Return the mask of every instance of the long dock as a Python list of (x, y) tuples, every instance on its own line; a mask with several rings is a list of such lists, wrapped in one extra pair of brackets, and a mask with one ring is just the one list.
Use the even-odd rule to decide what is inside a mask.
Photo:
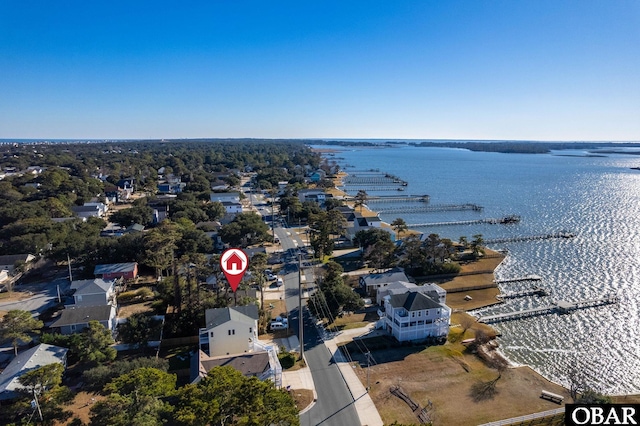
[(482, 211), (484, 207), (471, 203), (467, 203), (463, 204), (438, 204), (426, 206), (412, 207), (400, 207), (384, 209), (379, 209), (378, 213), (382, 214), (401, 213), (420, 213), (433, 212), (456, 211)]
[(519, 311), (494, 315), (482, 316), (478, 317), (478, 322), (483, 323), (492, 323), (543, 315), (555, 313), (562, 314), (568, 313), (575, 310), (605, 305), (614, 304), (619, 301), (618, 297), (614, 295), (610, 295), (600, 298), (590, 299), (574, 302), (560, 301), (556, 302), (551, 305)]
[(549, 294), (547, 290), (543, 288), (539, 287), (534, 287), (536, 288), (521, 291), (501, 294), (497, 295), (496, 298), (501, 299), (517, 298), (521, 297), (532, 296), (546, 296)]
[(419, 202), (428, 203), (430, 198), (429, 195), (408, 195), (404, 196), (373, 196), (367, 197), (367, 203), (386, 203), (391, 202), (396, 203), (415, 202)]
[(499, 280), (495, 280), (493, 281), (497, 284), (504, 284), (520, 282), (531, 281), (541, 281), (542, 279), (543, 278), (537, 275), (531, 274), (532, 275), (528, 275), (520, 277), (516, 277), (507, 279)]
[(517, 242), (535, 240), (539, 240), (560, 238), (567, 239), (574, 238), (576, 235), (572, 233), (562, 231), (560, 232), (552, 233), (526, 236), (502, 238), (488, 239), (484, 241), (485, 245), (501, 243), (510, 242)]
[(407, 224), (407, 228), (431, 227), (438, 226), (464, 225), (475, 224), (509, 224), (514, 222), (510, 220), (510, 217), (505, 217), (503, 218), (490, 218), (471, 220), (461, 221), (439, 222), (428, 223), (412, 224)]

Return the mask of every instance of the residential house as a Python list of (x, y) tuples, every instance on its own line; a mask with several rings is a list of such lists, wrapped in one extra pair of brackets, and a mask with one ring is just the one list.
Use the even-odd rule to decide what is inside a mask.
[(242, 213), (243, 209), (242, 205), (240, 203), (228, 202), (224, 201), (226, 202), (221, 202), (221, 203), (225, 209), (226, 214), (233, 214)]
[(385, 287), (392, 283), (400, 281), (409, 281), (406, 275), (403, 271), (396, 269), (383, 273), (363, 275), (359, 279), (359, 284), (363, 291), (370, 297), (374, 297), (377, 295), (378, 289)]
[(200, 329), (200, 348), (210, 356), (220, 356), (250, 352), (253, 348), (253, 343), (258, 341), (258, 309), (257, 305), (251, 305), (211, 309), (207, 309), (205, 313), (205, 328)]
[(227, 191), (230, 187), (228, 183), (222, 180), (216, 180), (212, 182), (211, 183), (211, 190), (214, 191), (221, 191), (219, 192)]
[(121, 179), (118, 181), (117, 186), (125, 193), (125, 197), (128, 199), (135, 191), (135, 179), (131, 177), (132, 178), (127, 178)]
[(242, 205), (240, 201), (240, 192), (212, 192), (210, 195), (210, 201), (215, 202), (220, 202), (224, 207), (227, 214), (236, 214), (242, 212)]
[(31, 254), (17, 254), (13, 255), (4, 255), (0, 256), (0, 270), (7, 270), (9, 275), (13, 274), (15, 270), (16, 265), (23, 264), (28, 264), (35, 259), (35, 256)]
[(27, 166), (26, 172), (27, 174), (38, 175), (45, 171), (46, 169), (41, 166), (29, 166), (28, 168)]
[(96, 207), (98, 208), (100, 217), (104, 216), (107, 214), (108, 210), (108, 206), (105, 204), (101, 202), (97, 202), (93, 201), (94, 202), (88, 202), (84, 203), (84, 206), (89, 207)]
[(153, 223), (156, 224), (161, 223), (161, 222), (169, 217), (169, 206), (167, 205), (158, 205), (160, 206), (155, 206), (153, 209)]
[(136, 223), (133, 224), (126, 228), (125, 233), (136, 233), (144, 231), (145, 227), (146, 226)]
[(107, 184), (104, 188), (105, 198), (108, 203), (116, 203), (130, 198), (131, 192), (126, 191), (118, 187), (113, 185)]
[(199, 349), (192, 359), (191, 383), (197, 383), (203, 379), (212, 368), (217, 367), (229, 366), (239, 371), (246, 377), (256, 377), (261, 380), (269, 380), (273, 374), (273, 370), (270, 364), (269, 353), (265, 351), (255, 352), (239, 355), (215, 357), (211, 357)]
[(323, 170), (316, 170), (309, 175), (309, 179), (310, 181), (315, 183), (318, 182), (326, 177), (326, 172)]
[(212, 192), (210, 195), (210, 201), (215, 202), (215, 201), (223, 203), (223, 202), (240, 203), (240, 192)]
[(322, 207), (325, 203), (327, 195), (323, 189), (302, 189), (298, 191), (298, 198), (301, 203), (306, 201), (310, 201), (316, 203)]
[(115, 306), (115, 286), (116, 280), (105, 280), (101, 278), (94, 278), (96, 279), (82, 280), (73, 280), (70, 288), (75, 291), (73, 295), (75, 306), (98, 306), (111, 304)]
[(390, 228), (382, 227), (382, 223), (381, 219), (377, 216), (370, 216), (366, 217), (357, 212), (354, 212), (353, 221), (348, 223), (346, 231), (346, 235), (351, 241), (359, 231), (365, 231), (371, 229), (381, 229), (389, 233), (391, 241), (395, 241), (395, 232)]
[(97, 206), (90, 206), (85, 205), (81, 206), (73, 206), (71, 209), (77, 216), (83, 218), (96, 217), (100, 217), (104, 214), (104, 210), (101, 209)]
[(385, 330), (401, 342), (408, 341), (424, 341), (430, 338), (446, 339), (449, 331), (451, 309), (445, 305), (423, 293), (416, 291), (408, 291), (402, 294), (391, 294), (383, 297), (384, 311), (377, 311), (383, 321)]
[(420, 292), (428, 296), (442, 304), (446, 304), (446, 290), (436, 284), (432, 283), (418, 285), (405, 281), (396, 281), (384, 286), (379, 287), (377, 291), (376, 300), (377, 304), (381, 306), (383, 305), (383, 300), (385, 296), (393, 294), (402, 294), (408, 291), (413, 292)]
[(177, 194), (181, 193), (186, 186), (186, 183), (182, 182), (176, 183), (158, 183), (157, 188), (158, 193), (165, 194)]
[[(8, 274), (8, 270), (4, 269), (0, 269), (0, 283), (5, 282), (3, 281), (8, 280), (9, 276)], [(2, 291), (1, 287), (0, 290), (1, 291)]]
[(114, 305), (103, 305), (99, 306), (67, 306), (64, 310), (60, 311), (60, 317), (50, 326), (53, 328), (59, 328), (61, 334), (66, 335), (78, 333), (87, 328), (90, 321), (97, 321), (113, 333), (115, 331), (117, 323), (116, 316), (116, 309)]
[(128, 263), (106, 264), (96, 265), (94, 269), (94, 275), (103, 279), (104, 280), (110, 280), (119, 278), (128, 279), (135, 279), (138, 275), (138, 265), (135, 261)]
[(66, 368), (67, 355), (68, 349), (66, 348), (45, 344), (40, 344), (18, 354), (0, 374), (0, 400), (5, 400), (12, 399), (18, 396), (18, 390), (23, 387), (19, 382), (19, 378), (23, 375), (28, 372), (44, 366), (56, 363), (60, 363)]

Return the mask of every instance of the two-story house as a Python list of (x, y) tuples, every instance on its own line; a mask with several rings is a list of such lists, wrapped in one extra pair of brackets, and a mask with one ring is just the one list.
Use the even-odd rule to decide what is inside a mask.
[[(377, 295), (378, 289), (383, 288), (392, 283), (400, 281), (408, 282), (408, 278), (404, 272), (395, 268), (394, 270), (382, 273), (362, 275), (359, 279), (359, 284), (362, 290), (370, 297), (374, 297)], [(381, 304), (379, 300), (377, 304)]]
[(449, 331), (451, 309), (445, 305), (420, 292), (412, 292), (408, 291), (402, 294), (391, 294), (384, 297), (384, 313), (382, 313), (386, 330), (399, 341), (424, 341), (430, 338), (446, 339)]
[(220, 202), (224, 207), (227, 214), (236, 214), (242, 212), (242, 205), (240, 199), (240, 192), (212, 192), (210, 195), (210, 202)]
[(101, 278), (95, 278), (97, 279), (81, 280), (73, 280), (70, 289), (75, 291), (73, 295), (74, 299), (74, 305), (79, 306), (97, 306), (110, 304), (115, 306), (115, 290), (116, 280), (105, 280)]
[(114, 332), (117, 324), (116, 315), (116, 280), (104, 280), (100, 278), (86, 280), (76, 280), (71, 282), (71, 289), (75, 291), (73, 295), (74, 300), (74, 304), (65, 306), (65, 309), (60, 312), (60, 317), (50, 326), (53, 328), (58, 328), (61, 334), (68, 334), (77, 333), (87, 328), (90, 321), (94, 320), (99, 322), (108, 329)]
[(258, 339), (258, 306), (252, 305), (210, 309), (205, 310), (205, 328), (200, 329), (200, 348), (210, 356), (216, 356), (247, 353), (253, 350), (254, 344)]
[(420, 292), (428, 296), (442, 304), (446, 304), (446, 290), (434, 283), (430, 283), (419, 285), (405, 281), (394, 281), (378, 288), (376, 297), (376, 301), (378, 305), (382, 306), (384, 297), (391, 294), (402, 294), (408, 291), (416, 292)]
[(328, 194), (325, 193), (324, 189), (302, 189), (298, 191), (298, 198), (301, 203), (309, 201), (317, 204), (321, 206), (324, 206), (326, 199)]

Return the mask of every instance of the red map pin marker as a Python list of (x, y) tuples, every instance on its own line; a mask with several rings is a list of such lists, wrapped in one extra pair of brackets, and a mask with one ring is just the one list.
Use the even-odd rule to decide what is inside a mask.
[(220, 261), (220, 265), (234, 293), (235, 292), (248, 266), (248, 259), (246, 255), (241, 249), (232, 248), (224, 251), (221, 256)]

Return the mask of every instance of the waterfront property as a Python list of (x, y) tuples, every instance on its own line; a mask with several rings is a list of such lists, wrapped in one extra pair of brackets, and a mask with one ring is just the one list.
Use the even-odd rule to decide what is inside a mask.
[[(376, 297), (379, 289), (385, 287), (390, 284), (395, 282), (402, 281), (407, 282), (408, 278), (403, 271), (397, 270), (393, 270), (388, 272), (375, 274), (370, 274), (362, 276), (359, 279), (360, 286), (367, 296)], [(381, 300), (377, 302), (380, 304)]]
[(446, 304), (446, 290), (434, 283), (419, 285), (405, 281), (397, 281), (378, 288), (376, 298), (377, 304), (383, 306), (383, 301), (385, 296), (393, 294), (403, 294), (408, 291), (413, 292), (418, 292), (422, 293), (441, 304)]
[(399, 341), (423, 341), (431, 337), (444, 338), (448, 335), (450, 322), (451, 309), (445, 305), (420, 292), (414, 291), (408, 291), (402, 294), (391, 294), (384, 297), (384, 312), (377, 311), (384, 321), (384, 328)]

